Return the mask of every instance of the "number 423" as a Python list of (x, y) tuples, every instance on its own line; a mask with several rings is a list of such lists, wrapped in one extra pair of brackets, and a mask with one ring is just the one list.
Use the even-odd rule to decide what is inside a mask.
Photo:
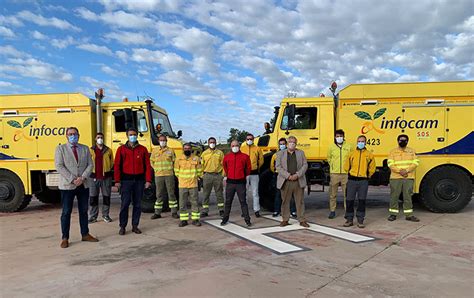
[(381, 144), (380, 139), (376, 138), (368, 138), (367, 141), (367, 145), (377, 146)]

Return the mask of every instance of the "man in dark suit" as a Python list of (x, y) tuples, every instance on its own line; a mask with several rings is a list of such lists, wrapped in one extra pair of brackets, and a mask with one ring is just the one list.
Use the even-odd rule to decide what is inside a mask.
[(89, 179), (93, 166), (89, 148), (86, 146), (78, 143), (79, 139), (79, 130), (75, 127), (69, 127), (66, 131), (67, 143), (60, 145), (56, 148), (55, 159), (55, 166), (60, 175), (59, 184), (59, 188), (61, 192), (62, 211), (61, 220), (62, 238), (61, 247), (66, 249), (69, 245), (69, 241), (70, 222), (74, 199), (77, 196), (80, 227), (82, 237), (82, 241), (96, 242), (99, 240), (89, 234), (88, 223), (88, 219)]

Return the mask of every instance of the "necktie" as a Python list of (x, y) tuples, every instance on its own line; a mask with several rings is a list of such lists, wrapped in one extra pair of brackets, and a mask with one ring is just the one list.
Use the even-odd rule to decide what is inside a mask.
[(77, 146), (75, 145), (73, 145), (72, 148), (73, 153), (76, 160), (77, 163), (78, 161), (78, 157)]

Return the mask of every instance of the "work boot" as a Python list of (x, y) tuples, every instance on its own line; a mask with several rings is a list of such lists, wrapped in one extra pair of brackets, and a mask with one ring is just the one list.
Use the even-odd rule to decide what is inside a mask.
[(273, 212), (272, 217), (276, 217), (280, 215), (280, 213), (278, 212)]
[(132, 232), (137, 233), (135, 234), (140, 234), (143, 232), (137, 227), (139, 226), (135, 226), (133, 227), (132, 228)]
[(102, 217), (104, 221), (104, 222), (108, 223), (112, 222), (112, 218), (111, 220), (110, 216), (107, 215)]
[(223, 226), (224, 226), (228, 223), (228, 219), (223, 219), (220, 225)]
[(358, 220), (358, 222), (357, 226), (360, 228), (365, 228), (365, 226), (363, 222), (363, 220)]
[(178, 219), (179, 217), (177, 213), (172, 213), (172, 218)]
[(188, 225), (188, 222), (184, 220), (182, 220), (181, 222), (180, 220), (179, 227), (184, 227)]
[(151, 216), (151, 218), (152, 220), (161, 218), (161, 214), (155, 213)]
[(224, 210), (220, 210), (219, 212), (219, 216), (222, 218), (224, 215)]
[(300, 221), (300, 226), (307, 228), (309, 228), (310, 227), (308, 223), (306, 221), (302, 221), (301, 223)]
[(247, 226), (247, 227), (251, 227), (252, 225), (250, 221), (251, 220), (247, 220), (245, 221)]
[(296, 219), (297, 217), (297, 213), (295, 212), (291, 212), (290, 214), (293, 219)]
[(329, 219), (333, 219), (337, 216), (336, 215), (335, 211), (331, 211), (328, 216)]
[(68, 239), (62, 239), (60, 246), (61, 248), (65, 248), (69, 247), (69, 244)]
[(119, 234), (120, 235), (122, 236), (125, 235), (126, 232), (125, 227), (120, 227)]
[(86, 235), (82, 237), (82, 241), (94, 242), (98, 242), (99, 240), (91, 235), (89, 234)]
[(288, 221), (283, 220), (280, 224), (280, 227), (284, 227), (290, 225)]
[(418, 218), (412, 215), (410, 216), (406, 216), (406, 218), (405, 218), (407, 221), (418, 222), (420, 221)]
[(97, 222), (97, 218), (91, 217), (90, 219), (89, 217), (88, 223), (93, 223)]
[(397, 219), (397, 216), (395, 215), (391, 215), (388, 217), (388, 221), (393, 221)]
[(199, 220), (193, 220), (192, 223), (192, 225), (197, 226), (201, 226), (201, 224)]
[(348, 227), (353, 226), (353, 221), (351, 220), (346, 220), (346, 221), (343, 225), (343, 227)]
[(260, 213), (261, 212), (257, 211), (256, 210), (255, 215), (257, 218), (261, 217)]
[(200, 216), (203, 217), (207, 217), (208, 216), (208, 212), (202, 212)]

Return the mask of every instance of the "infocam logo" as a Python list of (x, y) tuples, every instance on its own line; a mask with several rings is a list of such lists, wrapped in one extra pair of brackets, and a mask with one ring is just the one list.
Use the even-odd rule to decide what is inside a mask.
[(384, 116), (381, 120), (379, 129), (376, 126), (374, 121), (382, 116), (386, 112), (386, 108), (381, 108), (375, 112), (372, 116), (368, 113), (364, 111), (358, 111), (354, 113), (358, 118), (371, 121), (364, 122), (361, 128), (361, 133), (366, 135), (369, 131), (374, 130), (380, 134), (384, 134), (386, 129), (433, 129), (438, 127), (438, 120), (420, 119), (410, 119), (406, 120), (399, 116), (393, 120), (387, 119)]
[(8, 121), (7, 124), (14, 128), (18, 129), (13, 136), (13, 142), (17, 142), (23, 139), (30, 141), (34, 141), (35, 137), (50, 136), (56, 136), (65, 135), (66, 131), (66, 127), (54, 127), (52, 128), (48, 127), (44, 124), (40, 127), (36, 128), (30, 125), (29, 133), (25, 135), (24, 129), (33, 121), (33, 117), (28, 117), (23, 123), (13, 120)]

